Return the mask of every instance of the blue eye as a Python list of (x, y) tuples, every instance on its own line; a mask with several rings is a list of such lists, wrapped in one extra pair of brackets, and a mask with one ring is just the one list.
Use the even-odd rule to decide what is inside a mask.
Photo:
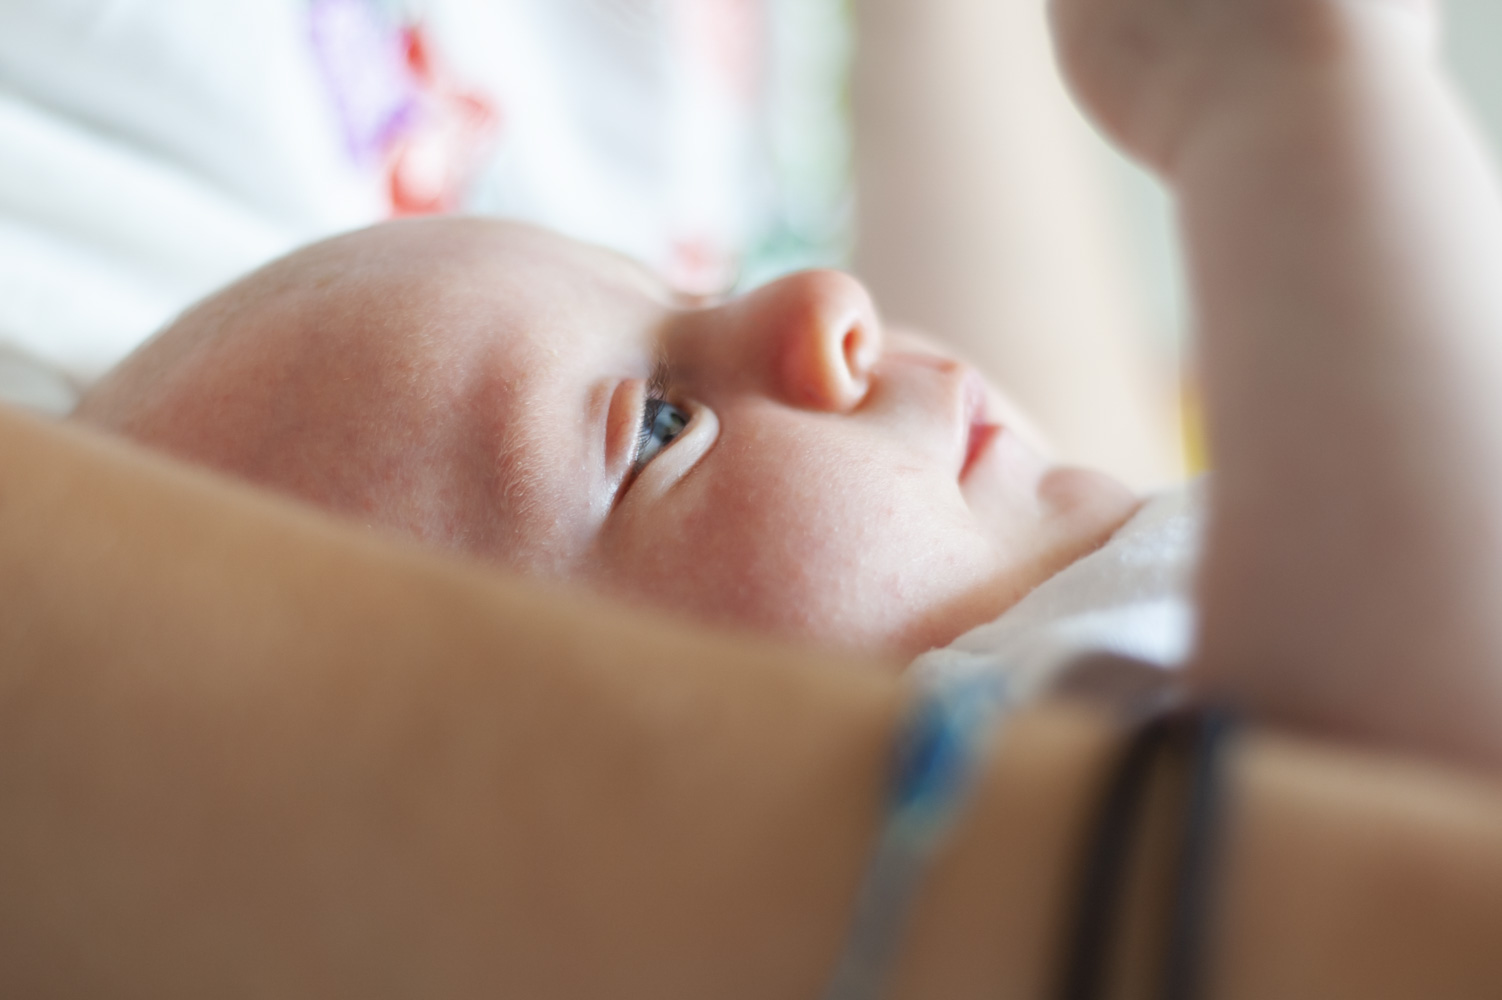
[(637, 469), (641, 469), (683, 432), (690, 419), (688, 414), (662, 399), (650, 397), (645, 402), (634, 464)]

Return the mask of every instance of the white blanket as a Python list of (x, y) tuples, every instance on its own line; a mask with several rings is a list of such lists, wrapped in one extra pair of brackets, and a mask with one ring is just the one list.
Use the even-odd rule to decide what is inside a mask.
[(1046, 689), (1065, 667), (1089, 653), (1117, 654), (1169, 669), (1180, 666), (1190, 650), (1195, 625), (1190, 590), (1200, 542), (1203, 506), (1200, 483), (1154, 497), (1099, 550), (1065, 568), (995, 620), (972, 630), (945, 647), (920, 656), (913, 667), (944, 672), (1004, 671), (1011, 698), (1026, 699)]

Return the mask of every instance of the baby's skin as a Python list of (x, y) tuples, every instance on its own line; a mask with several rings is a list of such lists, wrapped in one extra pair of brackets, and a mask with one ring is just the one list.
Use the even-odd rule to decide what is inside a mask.
[[(1129, 491), (1098, 474), (1055, 466), (1030, 445), (1004, 403), (957, 360), (883, 330), (863, 289), (835, 272), (800, 273), (729, 302), (681, 301), (628, 261), (530, 229), (478, 221), (440, 220), (383, 227), (300, 251), (200, 305), (106, 379), (78, 412), (81, 418), (353, 516), (498, 562), (709, 620), (789, 637), (910, 653), (944, 641), (999, 612), (1047, 576), (1099, 545), (1137, 506)], [(1054, 27), (1066, 76), (1109, 135), (1165, 178), (1178, 202), (1193, 292), (1214, 462), (1194, 685), (1262, 716), (1494, 767), (1502, 764), (1502, 613), (1502, 327), (1502, 198), (1479, 145), (1433, 62), (1437, 12), (1422, 0), (1054, 0)]]
[(1062, 63), (1079, 97), (1123, 147), (1160, 173), (1176, 195), (1192, 285), (1212, 455), (1211, 518), (1199, 588), (1203, 630), (1191, 675), (1200, 690), (1273, 718), (1490, 766), (1502, 765), (1502, 613), (1502, 202), (1493, 168), (1437, 63), (1438, 5), (1428, 0), (1054, 0), (1054, 25)]
[(972, 369), (911, 336), (884, 330), (863, 287), (844, 274), (824, 271), (798, 273), (726, 302), (683, 299), (629, 259), (528, 227), (484, 220), (434, 219), (390, 224), (316, 245), (274, 264), (199, 305), (103, 380), (78, 411), (78, 418), (338, 512), (527, 573), (567, 581), (695, 619), (794, 639), (912, 656), (990, 618), (1060, 568), (1098, 546), (1136, 507), (1134, 495), (1105, 475), (1054, 466), (1034, 447), (1007, 405)]

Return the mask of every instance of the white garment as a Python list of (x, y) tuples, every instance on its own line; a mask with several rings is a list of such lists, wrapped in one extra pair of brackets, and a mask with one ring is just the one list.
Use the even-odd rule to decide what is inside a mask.
[(198, 298), (296, 246), (395, 215), (458, 210), (519, 218), (638, 257), (688, 286), (839, 260), (843, 232), (845, 172), (840, 90), (846, 44), (841, 0), (151, 0), (6, 0), (0, 3), (0, 398), (64, 413), (78, 391)]
[(1047, 689), (1066, 667), (1091, 653), (1118, 654), (1167, 669), (1178, 667), (1188, 654), (1195, 629), (1190, 594), (1203, 523), (1203, 485), (1198, 483), (1151, 498), (1102, 548), (1066, 567), (992, 622), (969, 631), (944, 648), (925, 653), (914, 662), (915, 669), (951, 672), (1002, 671), (1012, 700), (1025, 700)]

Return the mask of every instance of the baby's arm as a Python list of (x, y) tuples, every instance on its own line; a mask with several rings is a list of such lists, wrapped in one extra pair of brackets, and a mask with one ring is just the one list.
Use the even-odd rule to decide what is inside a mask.
[(1118, 139), (1164, 174), (1177, 194), (1197, 309), (1213, 460), (1212, 513), (1202, 578), (1203, 634), (1193, 680), (1202, 688), (1272, 717), (1502, 766), (1502, 430), (1502, 198), (1484, 153), (1433, 60), (1436, 10), (1420, 0), (1056, 0), (1054, 13), (1065, 63), (1080, 94)]

